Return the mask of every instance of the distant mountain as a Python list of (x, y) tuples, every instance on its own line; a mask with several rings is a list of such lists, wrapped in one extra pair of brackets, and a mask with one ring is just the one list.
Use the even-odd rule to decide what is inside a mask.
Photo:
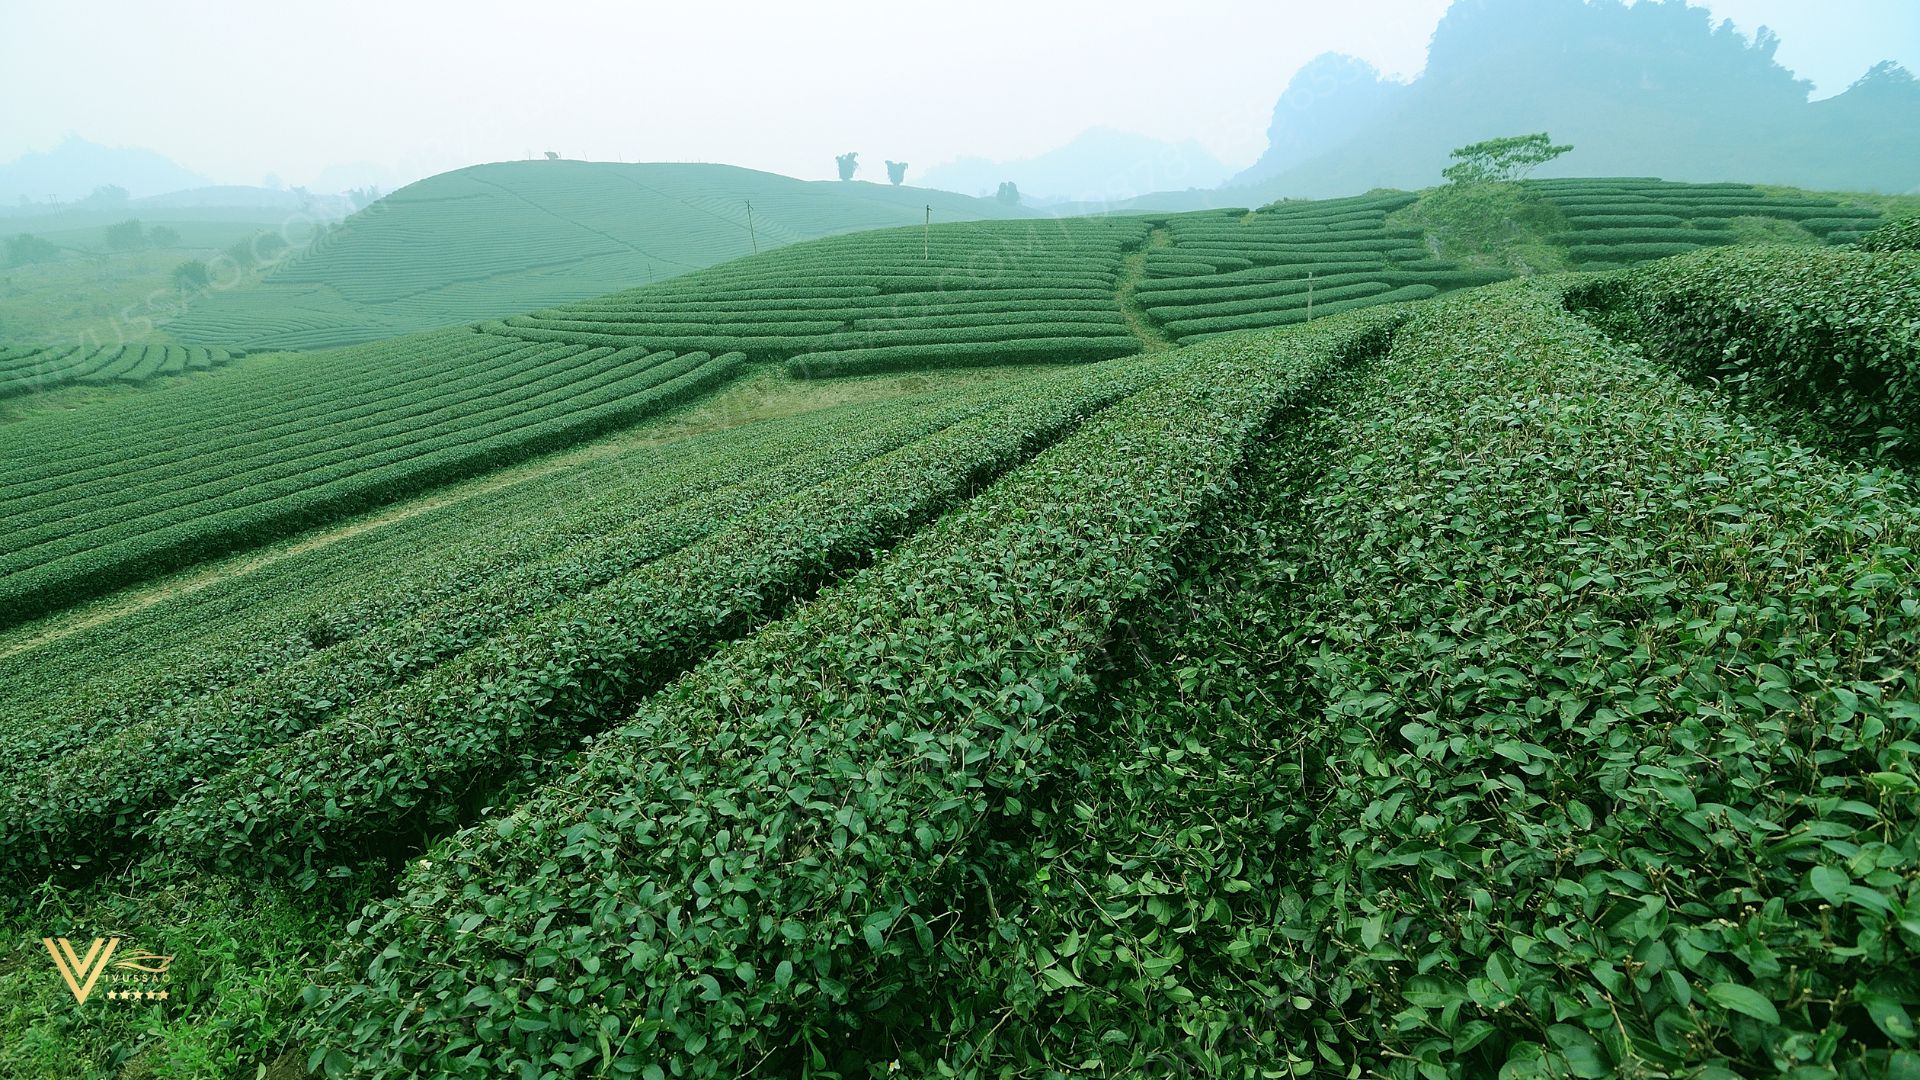
[(1277, 104), (1268, 133), (1269, 148), (1257, 163), (1233, 178), (1230, 184), (1238, 186), (1269, 177), (1335, 149), (1352, 138), (1356, 129), (1377, 122), (1403, 100), (1408, 88), (1406, 84), (1385, 80), (1371, 64), (1351, 56), (1329, 53), (1316, 58), (1296, 72)]
[(993, 195), (1003, 181), (1013, 181), (1029, 205), (1068, 200), (1090, 203), (1118, 200), (1153, 191), (1214, 187), (1227, 178), (1231, 171), (1193, 140), (1173, 143), (1112, 129), (1096, 128), (1087, 130), (1063, 146), (1028, 159), (996, 162), (974, 156), (929, 169), (915, 180), (927, 186), (972, 195)]
[(239, 185), (223, 185), (185, 189), (133, 200), (128, 204), (131, 209), (141, 211), (162, 209), (241, 208), (284, 211), (289, 214), (303, 212), (315, 218), (332, 220), (346, 217), (356, 209), (349, 198), (339, 195), (319, 195), (292, 190), (282, 190)]
[(28, 154), (0, 166), (0, 202), (15, 204), (22, 198), (42, 202), (51, 197), (62, 202), (76, 201), (105, 186), (119, 186), (135, 198), (208, 185), (210, 180), (149, 149), (108, 147), (71, 135), (51, 151)]
[(1323, 56), (1298, 73), (1275, 109), (1268, 152), (1230, 183), (1250, 203), (1266, 193), (1322, 197), (1384, 186), (1414, 188), (1436, 184), (1452, 148), (1493, 136), (1544, 130), (1576, 149), (1540, 175), (1653, 175), (1676, 180), (1769, 182), (1832, 190), (1909, 191), (1920, 185), (1920, 83), (1898, 66), (1883, 63), (1838, 97), (1809, 103), (1810, 86), (1774, 61), (1777, 39), (1764, 30), (1750, 41), (1727, 23), (1713, 24), (1707, 11), (1676, 2), (1591, 0), (1457, 0), (1435, 30), (1425, 71), (1410, 84), (1391, 83), (1351, 57)]

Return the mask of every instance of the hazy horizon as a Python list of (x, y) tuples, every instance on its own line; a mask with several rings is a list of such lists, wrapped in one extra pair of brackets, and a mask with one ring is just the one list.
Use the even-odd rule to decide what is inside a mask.
[[(594, 160), (722, 162), (810, 179), (831, 178), (835, 152), (860, 150), (863, 179), (884, 180), (883, 159), (911, 162), (908, 182), (958, 158), (1016, 159), (1047, 152), (1098, 126), (1174, 142), (1191, 139), (1236, 170), (1259, 157), (1275, 101), (1298, 67), (1324, 52), (1350, 53), (1403, 80), (1424, 68), (1428, 39), (1451, 0), (1356, 0), (1337, 12), (1321, 4), (1227, 1), (1188, 8), (1188, 18), (1167, 24), (1162, 6), (973, 4), (929, 36), (917, 15), (871, 0), (844, 4), (832, 21), (790, 6), (759, 3), (689, 13), (580, 2), (527, 19), (506, 3), (381, 7), (355, 0), (324, 18), (217, 0), (191, 15), (116, 1), (83, 11), (40, 0), (25, 0), (0, 16), (0, 86), (13, 100), (37, 102), (0, 122), (0, 162), (52, 148), (70, 134), (104, 145), (149, 148), (220, 184), (259, 184), (271, 173), (290, 185), (361, 175), (390, 185), (469, 164), (555, 153)], [(1697, 4), (1751, 36), (1763, 24), (1779, 34), (1778, 62), (1813, 84), (1815, 98), (1839, 93), (1881, 59), (1920, 69), (1920, 7), (1907, 0), (1845, 0), (1815, 7), (1793, 0), (1709, 0)], [(1152, 72), (1154, 78), (1112, 79), (1114, 64)], [(159, 57), (193, 58), (157, 78)], [(770, 68), (781, 92), (765, 94)]]

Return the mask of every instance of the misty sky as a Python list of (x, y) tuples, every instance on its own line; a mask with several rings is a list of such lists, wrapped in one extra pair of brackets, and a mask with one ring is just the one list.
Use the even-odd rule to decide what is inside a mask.
[[(1192, 0), (1150, 3), (977, 0), (933, 6), (902, 0), (664, 3), (345, 0), (300, 6), (244, 0), (152, 4), (151, 0), (3, 0), (0, 12), (0, 161), (51, 147), (70, 132), (101, 143), (150, 147), (222, 183), (258, 183), (270, 171), (291, 184), (320, 184), (327, 166), (374, 163), (392, 180), (547, 150), (590, 159), (725, 161), (814, 179), (832, 176), (834, 152), (857, 148), (875, 180), (883, 157), (910, 161), (920, 171), (960, 155), (1018, 158), (1055, 147), (1089, 126), (1108, 126), (1168, 139), (1193, 138), (1235, 169), (1259, 156), (1273, 104), (1295, 69), (1324, 50), (1355, 54), (1402, 78), (1419, 73), (1427, 41), (1449, 0)], [(1700, 5), (1748, 30), (1768, 24), (1782, 36), (1779, 61), (1816, 84), (1816, 97), (1839, 92), (1875, 61), (1891, 58), (1920, 71), (1920, 0), (1706, 0)]]

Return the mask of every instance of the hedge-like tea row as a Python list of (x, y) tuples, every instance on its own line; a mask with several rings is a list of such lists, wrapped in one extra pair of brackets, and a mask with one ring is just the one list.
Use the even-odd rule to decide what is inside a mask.
[[(207, 450), (225, 451), (252, 446), (260, 439), (278, 438), (306, 424), (344, 413), (359, 419), (407, 408), (420, 394), (463, 387), (495, 363), (530, 354), (524, 343), (485, 338), (466, 331), (449, 331), (299, 358), (288, 357), (256, 369), (202, 381), (188, 393), (172, 390), (143, 397), (137, 405), (116, 403), (73, 412), (55, 419), (34, 418), (0, 432), (7, 453), (0, 457), (0, 499), (7, 503), (61, 487), (125, 475), (127, 470), (174, 471), (177, 464)], [(38, 453), (57, 455), (62, 468), (49, 469)], [(339, 400), (349, 386), (353, 402)]]
[(1317, 296), (1310, 310), (1301, 296), (1298, 306), (1279, 307), (1245, 314), (1191, 320), (1175, 320), (1167, 324), (1168, 331), (1182, 341), (1200, 341), (1216, 335), (1244, 330), (1285, 326), (1307, 321), (1309, 314), (1316, 319), (1381, 304), (1418, 301), (1435, 295), (1441, 290), (1432, 284), (1418, 284), (1392, 288), (1381, 283), (1365, 287), (1349, 286), (1357, 295), (1322, 301)]
[(1688, 253), (1706, 246), (1697, 241), (1655, 243), (1622, 243), (1597, 245), (1577, 244), (1569, 245), (1567, 250), (1570, 257), (1579, 263), (1599, 262), (1628, 263), (1657, 260)]
[(1021, 848), (1022, 879), (994, 878), (999, 917), (943, 944), (969, 966), (950, 1022), (890, 1033), (908, 1075), (943, 1075), (939, 1061), (983, 1075), (1036, 1075), (1068, 1063), (1091, 1075), (1139, 1075), (1160, 1060), (1194, 1061), (1203, 1075), (1257, 1075), (1260, 1068), (1390, 1077), (1896, 1075), (1913, 1042), (1920, 821), (1914, 740), (1920, 735), (1920, 617), (1906, 585), (1920, 570), (1920, 503), (1910, 485), (1839, 465), (1714, 409), (1711, 399), (1616, 348), (1542, 298), (1515, 291), (1417, 308), (1373, 380), (1331, 424), (1319, 480), (1272, 490), (1269, 519), (1220, 535), (1211, 587), (1189, 593), (1194, 626), (1169, 618), (1155, 665), (1124, 683), (1071, 762), (1085, 769), (1028, 811), (1053, 827)]
[(884, 347), (803, 353), (786, 361), (787, 371), (798, 379), (858, 375), (920, 369), (982, 365), (1076, 363), (1112, 359), (1133, 354), (1139, 350), (1139, 340), (1119, 327), (1101, 337), (1084, 332), (1091, 329), (1073, 323), (1046, 328), (1046, 332), (1058, 336), (1035, 336), (1003, 341)]
[(1305, 320), (1306, 294), (1314, 294), (1313, 315), (1330, 315), (1371, 303), (1417, 299), (1445, 290), (1505, 279), (1506, 273), (1459, 270), (1453, 263), (1432, 258), (1420, 229), (1387, 225), (1386, 214), (1414, 202), (1414, 195), (1400, 193), (1343, 200), (1278, 204), (1249, 215), (1196, 214), (1175, 216), (1165, 223), (1173, 245), (1148, 251), (1148, 279), (1135, 285), (1134, 298), (1154, 322), (1181, 344), (1223, 332), (1285, 325)]
[(1679, 244), (1698, 246), (1733, 243), (1734, 239), (1727, 231), (1686, 227), (1600, 227), (1575, 230), (1555, 236), (1556, 242), (1571, 245), (1607, 246), (1654, 244)]
[[(1151, 224), (1141, 218), (1092, 218), (941, 226), (926, 234), (896, 230), (796, 245), (647, 288), (483, 325), (481, 331), (518, 339), (613, 348), (638, 343), (665, 349), (737, 350), (757, 360), (789, 361), (804, 354), (833, 354), (841, 361), (806, 365), (817, 375), (950, 365), (958, 345), (971, 363), (1026, 362), (1036, 353), (973, 346), (1023, 338), (1097, 338), (1100, 346), (1066, 346), (1062, 359), (1120, 355), (1108, 338), (1132, 337), (1116, 296), (1123, 257), (1144, 242)], [(1107, 321), (1116, 333), (1060, 332), (1063, 324)], [(843, 294), (849, 284), (861, 290), (858, 295)]]
[(938, 939), (953, 931), (955, 906), (977, 895), (973, 874), (992, 829), (1019, 823), (1022, 803), (1048, 775), (1055, 729), (1094, 688), (1093, 673), (1112, 635), (1163, 587), (1194, 525), (1233, 490), (1235, 469), (1278, 418), (1309, 400), (1328, 370), (1380, 345), (1390, 321), (1378, 319), (1293, 337), (1183, 353), (1189, 369), (1113, 409), (897, 551), (888, 561), (701, 667), (596, 746), (581, 771), (505, 816), (460, 834), (404, 879), (404, 893), (354, 924), (354, 945), (335, 971), (358, 981), (320, 992), (313, 1020), (314, 1063), (337, 1072), (560, 1076), (598, 1069), (706, 1076), (799, 1068), (816, 1038), (838, 1050), (852, 1029), (889, 1015), (888, 1000), (903, 986), (938, 987), (945, 965)]
[[(1011, 301), (994, 310), (1008, 317), (1010, 322), (1023, 322), (1026, 316), (1041, 315), (1052, 323), (1100, 323), (1124, 326), (1126, 322), (1103, 303), (1090, 302), (1084, 307), (1070, 306), (1072, 302), (1048, 301)], [(855, 318), (848, 323), (853, 331), (961, 329), (977, 325), (979, 315), (988, 309), (963, 313), (925, 316), (915, 315), (890, 315)]]
[(1684, 253), (1696, 247), (1732, 243), (1731, 218), (1744, 217), (1790, 222), (1831, 244), (1850, 240), (1879, 221), (1880, 215), (1873, 209), (1844, 207), (1833, 199), (1795, 194), (1774, 194), (1740, 184), (1687, 184), (1653, 180), (1581, 180), (1528, 181), (1526, 187), (1566, 214), (1570, 231), (1557, 238), (1583, 268), (1625, 266)]
[(459, 378), (422, 384), (411, 392), (375, 398), (363, 392), (338, 401), (338, 413), (313, 412), (305, 422), (283, 422), (255, 427), (229, 426), (230, 435), (217, 445), (231, 462), (229, 469), (207, 470), (203, 465), (208, 447), (169, 446), (156, 439), (153, 451), (132, 460), (23, 487), (8, 497), (14, 550), (0, 557), (0, 572), (26, 561), (44, 561), (31, 547), (46, 540), (74, 537), (89, 530), (177, 507), (187, 500), (203, 500), (341, 460), (354, 451), (433, 434), (435, 426), (452, 427), (472, 417), (554, 392), (586, 391), (624, 373), (641, 374), (671, 359), (668, 353), (642, 355), (608, 349), (579, 353), (558, 349), (523, 348), (494, 358)]
[[(616, 364), (576, 383), (563, 376), (525, 386), (481, 386), (459, 406), (416, 428), (401, 423), (382, 439), (376, 429), (358, 429), (347, 412), (321, 420), (310, 443), (293, 442), (284, 450), (262, 441), (255, 456), (201, 452), (188, 468), (169, 470), (125, 494), (125, 503), (144, 508), (138, 518), (110, 505), (96, 526), (10, 553), (0, 584), (0, 627), (12, 624), (194, 561), (289, 534), (308, 526), (602, 434), (710, 391), (739, 373), (744, 359), (736, 355), (710, 360), (701, 354), (665, 361), (638, 348), (610, 356)], [(39, 518), (9, 516), (9, 529), (47, 528)], [(337, 398), (344, 407), (364, 399), (349, 382)], [(154, 440), (182, 440), (179, 432), (154, 431)]]
[(1511, 275), (1501, 271), (1441, 269), (1435, 270), (1394, 268), (1350, 271), (1260, 284), (1238, 285), (1208, 290), (1157, 291), (1142, 301), (1167, 318), (1169, 327), (1180, 321), (1281, 309), (1303, 304), (1310, 291), (1317, 298), (1337, 300), (1343, 287), (1369, 283), (1387, 288), (1421, 283), (1440, 289), (1471, 287), (1507, 279)]
[(73, 383), (144, 382), (157, 376), (207, 370), (230, 363), (235, 354), (224, 348), (186, 347), (175, 345), (126, 345), (122, 346), (12, 347), (0, 349), (0, 398), (26, 394)]
[[(185, 702), (153, 700), (137, 721), (107, 732), (98, 715), (0, 733), (15, 781), (0, 787), (0, 800), (15, 809), (0, 829), (0, 876), (30, 880), (56, 866), (97, 864), (124, 850), (138, 822), (257, 750), (275, 746), (513, 628), (522, 640), (549, 612), (780, 501), (958, 421), (997, 407), (994, 400), (970, 400), (913, 412), (890, 424), (847, 434), (834, 445), (701, 494), (593, 538), (554, 558), (477, 575), (462, 574), (437, 591), (465, 585), (440, 601), (222, 688)], [(140, 703), (116, 701), (113, 716)]]
[(1361, 273), (1332, 276), (1326, 280), (1302, 281), (1260, 288), (1253, 298), (1203, 303), (1192, 303), (1173, 308), (1160, 307), (1166, 329), (1177, 336), (1186, 332), (1189, 325), (1219, 318), (1276, 313), (1297, 308), (1305, 308), (1311, 298), (1316, 304), (1382, 293), (1394, 287), (1387, 281), (1379, 280), (1386, 272), (1375, 275)]
[(1197, 274), (1224, 273), (1251, 269), (1254, 265), (1252, 260), (1236, 256), (1162, 249), (1148, 251), (1144, 266), (1148, 278), (1176, 277)]
[(1159, 378), (1159, 364), (1141, 362), (1023, 385), (999, 399), (997, 406), (762, 509), (729, 527), (515, 628), (406, 687), (371, 700), (294, 740), (262, 751), (191, 793), (154, 823), (151, 836), (175, 851), (243, 872), (310, 872), (430, 822), (457, 822), (474, 812), (473, 796), (537, 765), (546, 754), (618, 719), (627, 709), (711, 650), (876, 554), (1109, 403)]
[(1602, 282), (1575, 288), (1568, 298), (1575, 307), (1595, 310), (1604, 325), (1640, 343), (1691, 380), (1712, 382), (1734, 398), (1791, 417), (1789, 426), (1819, 443), (1856, 450), (1883, 451), (1908, 464), (1920, 459), (1920, 253), (1781, 248), (1723, 250), (1641, 268)]
[[(64, 637), (56, 644), (0, 659), (0, 781), (42, 768), (57, 757), (164, 714), (244, 711), (272, 695), (262, 687), (293, 665), (339, 665), (343, 651), (359, 657), (386, 651), (389, 667), (410, 668), (408, 634), (422, 628), (441, 637), (501, 596), (515, 605), (530, 582), (567, 579), (570, 564), (591, 575), (605, 572), (591, 563), (624, 559), (634, 530), (684, 518), (693, 503), (719, 507), (751, 485), (774, 499), (863, 448), (891, 448), (891, 439), (920, 437), (984, 407), (974, 390), (903, 406), (889, 401), (831, 408), (767, 424), (749, 425), (578, 463), (565, 471), (508, 485), (147, 608), (123, 626), (108, 622)], [(351, 699), (337, 685), (314, 697), (337, 709)]]
[(1920, 217), (1912, 217), (1887, 223), (1869, 232), (1857, 242), (1861, 250), (1877, 252), (1908, 251), (1920, 250)]

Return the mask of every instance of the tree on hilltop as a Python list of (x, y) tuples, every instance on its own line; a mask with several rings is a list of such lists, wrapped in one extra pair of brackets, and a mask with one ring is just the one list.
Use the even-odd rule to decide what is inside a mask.
[(836, 156), (836, 161), (839, 178), (843, 181), (851, 181), (858, 167), (858, 152), (848, 152)]
[(1572, 150), (1572, 145), (1554, 145), (1546, 132), (1491, 139), (1456, 149), (1449, 155), (1456, 162), (1442, 174), (1453, 183), (1462, 185), (1508, 182), (1523, 179), (1536, 168)]
[(208, 288), (211, 281), (210, 269), (203, 260), (191, 260), (177, 265), (172, 272), (172, 278), (180, 292), (192, 292)]
[(908, 163), (888, 160), (886, 164), (887, 173), (891, 184), (898, 186), (902, 184), (908, 167)]
[(1010, 180), (1000, 184), (995, 196), (996, 200), (1007, 206), (1018, 206), (1020, 199), (1020, 195), (1016, 184)]
[(138, 219), (131, 219), (108, 227), (105, 232), (105, 239), (109, 247), (118, 250), (134, 250), (146, 246), (147, 240), (145, 229)]

